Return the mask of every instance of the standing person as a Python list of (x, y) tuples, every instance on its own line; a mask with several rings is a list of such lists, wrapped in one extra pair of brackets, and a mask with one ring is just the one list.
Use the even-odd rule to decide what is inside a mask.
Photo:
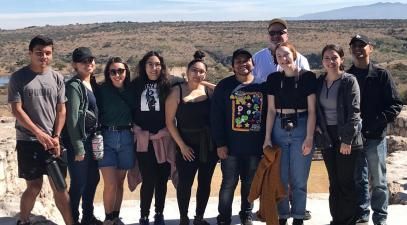
[(119, 218), (120, 210), (123, 197), (123, 185), (126, 174), (128, 170), (134, 167), (134, 157), (133, 134), (131, 130), (132, 126), (132, 109), (130, 105), (130, 71), (128, 65), (119, 57), (111, 57), (107, 63), (104, 72), (105, 81), (98, 90), (97, 98), (104, 145), (104, 155), (98, 164), (104, 180), (103, 200), (106, 215), (104, 225), (119, 225), (124, 223)]
[(196, 195), (197, 202), (195, 216), (193, 223), (195, 225), (209, 225), (209, 223), (203, 219), (205, 211), (210, 194), (211, 181), (218, 158), (214, 146), (212, 143), (209, 130), (210, 120), (210, 108), (212, 91), (201, 83), (207, 75), (207, 66), (200, 55), (195, 52), (194, 59), (187, 65), (187, 82), (175, 86), (172, 90), (166, 101), (166, 121), (167, 127), (178, 146), (176, 161), (177, 170), (179, 175), (179, 181), (177, 187), (177, 198), (180, 215), (180, 225), (189, 225), (188, 210), (191, 194), (191, 190), (196, 173), (198, 172), (198, 187)]
[(290, 188), (292, 193), (291, 206), (288, 197), (283, 198), (278, 204), (279, 218), (280, 225), (286, 225), (288, 217), (294, 217), (293, 225), (302, 225), (305, 214), (305, 209), (307, 197), (307, 184), (312, 158), (313, 138), (316, 120), (316, 100), (315, 96), (316, 80), (316, 75), (312, 72), (301, 69), (296, 66), (295, 61), (298, 56), (294, 46), (287, 42), (276, 45), (274, 56), (275, 62), (282, 68), (283, 72), (275, 72), (268, 77), (266, 84), (268, 88), (268, 110), (266, 124), (266, 133), (263, 147), (270, 146), (274, 143), (281, 147), (281, 168), (280, 173), (282, 182), (286, 191)]
[[(170, 148), (172, 140), (165, 123), (165, 101), (170, 91), (170, 83), (168, 79), (167, 69), (163, 58), (158, 52), (150, 51), (143, 56), (138, 65), (138, 77), (134, 81), (135, 100), (134, 121), (135, 125), (134, 130), (136, 138), (136, 155), (142, 179), (142, 183), (140, 193), (140, 199), (141, 217), (139, 221), (140, 225), (149, 225), (149, 218), (150, 208), (153, 196), (155, 193), (155, 206), (154, 225), (165, 225), (163, 212), (167, 190), (167, 183), (171, 170), (171, 166), (167, 159), (173, 154), (175, 158), (175, 150)], [(156, 142), (167, 143), (161, 145)]]
[(241, 210), (239, 213), (242, 225), (252, 225), (252, 211), (253, 205), (248, 200), (248, 196), (251, 184), (259, 162), (262, 155), (262, 145), (264, 141), (264, 129), (263, 124), (265, 123), (264, 108), (265, 94), (264, 85), (254, 82), (255, 79), (252, 73), (253, 67), (252, 55), (247, 51), (243, 49), (239, 49), (233, 52), (232, 61), (232, 67), (235, 74), (221, 80), (215, 89), (211, 109), (211, 130), (217, 149), (217, 154), (221, 160), (222, 182), (219, 195), (219, 199), (217, 223), (220, 225), (230, 225), (232, 213), (232, 204), (235, 190), (240, 176), (241, 184)]
[[(53, 40), (45, 36), (39, 35), (30, 40), (29, 49), (30, 65), (24, 67), (12, 74), (8, 87), (8, 102), (10, 103), (13, 115), (16, 117), (16, 143), (19, 177), (25, 179), (27, 186), (21, 197), (20, 206), (20, 217), (16, 225), (27, 225), (31, 224), (29, 220), (30, 213), (34, 206), (36, 198), (41, 190), (43, 182), (43, 175), (47, 174), (46, 167), (46, 159), (52, 154), (56, 156), (60, 168), (65, 178), (66, 176), (66, 164), (62, 162), (59, 156), (61, 155), (60, 137), (61, 131), (64, 125), (66, 112), (65, 105), (66, 100), (65, 95), (65, 89), (63, 76), (50, 68), (53, 57)], [(51, 179), (49, 179), (50, 184), (54, 194), (55, 203), (64, 220), (65, 224), (72, 225), (73, 223), (71, 212), (69, 205), (69, 197), (66, 190), (61, 192), (57, 191)]]
[[(256, 82), (265, 82), (268, 76), (273, 73), (277, 71), (281, 71), (281, 67), (277, 64), (273, 58), (274, 53), (278, 44), (288, 41), (288, 25), (286, 21), (278, 18), (274, 18), (269, 22), (268, 29), (269, 46), (255, 53), (253, 57), (254, 65), (253, 73), (256, 78)], [(308, 60), (304, 56), (297, 52), (297, 58), (294, 63), (298, 67), (305, 70), (310, 70)]]
[(93, 205), (96, 189), (100, 179), (97, 161), (93, 158), (92, 147), (92, 138), (96, 130), (98, 110), (94, 93), (96, 82), (93, 75), (95, 68), (95, 58), (89, 48), (85, 47), (79, 47), (74, 50), (72, 54), (72, 65), (76, 74), (66, 83), (67, 111), (66, 131), (64, 137), (64, 142), (68, 155), (68, 167), (71, 179), (69, 193), (71, 201), (71, 208), (74, 221), (79, 225), (79, 204), (82, 199), (82, 215), (81, 224), (94, 225), (100, 225), (103, 223), (95, 218)]
[[(368, 208), (370, 204), (373, 213), (372, 220), (375, 225), (381, 225), (386, 224), (388, 201), (388, 192), (386, 174), (386, 157), (387, 153), (386, 134), (387, 124), (393, 122), (402, 109), (402, 103), (391, 75), (389, 71), (375, 66), (370, 60), (370, 56), (373, 51), (373, 45), (367, 36), (358, 34), (353, 37), (350, 42), (350, 49), (353, 65), (348, 71), (356, 76), (361, 90), (361, 105), (362, 131), (365, 141), (363, 149), (358, 160), (358, 164), (355, 177), (358, 199), (358, 223), (368, 223), (370, 212)], [(369, 184), (370, 182), (372, 194), (370, 198), (369, 191)]]
[(356, 160), (362, 146), (360, 107), (360, 93), (358, 84), (356, 78), (351, 74), (344, 72), (344, 51), (340, 46), (331, 44), (325, 46), (322, 51), (322, 63), (327, 73), (318, 77), (317, 96), (317, 107), (318, 125), (315, 138), (316, 147), (322, 148), (322, 154), (327, 169), (329, 181), (329, 203), (332, 220), (331, 225), (354, 225), (356, 221), (356, 197), (354, 177), (354, 173), (356, 166)]

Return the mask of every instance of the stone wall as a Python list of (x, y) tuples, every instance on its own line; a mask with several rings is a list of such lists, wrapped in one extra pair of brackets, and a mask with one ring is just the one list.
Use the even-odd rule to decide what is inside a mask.
[[(16, 142), (15, 139), (14, 118), (0, 118), (0, 197), (0, 217), (15, 217), (19, 212), (19, 203), (22, 192), (25, 190), (26, 185), (24, 180), (18, 178), (18, 171), (15, 147)], [(59, 224), (63, 224), (63, 221), (53, 201), (53, 195), (46, 176), (44, 176), (43, 188), (37, 199), (35, 206), (32, 212), (33, 216), (32, 221), (41, 222), (38, 224), (55, 224), (46, 220), (45, 218), (49, 218), (50, 220), (55, 221)]]

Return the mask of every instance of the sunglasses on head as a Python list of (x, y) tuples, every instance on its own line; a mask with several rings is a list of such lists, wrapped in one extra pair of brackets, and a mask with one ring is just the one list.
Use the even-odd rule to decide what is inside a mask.
[(280, 36), (287, 33), (287, 31), (283, 30), (275, 31), (272, 30), (268, 31), (269, 35), (272, 36), (279, 35)]
[(110, 76), (115, 76), (119, 75), (119, 76), (123, 75), (126, 70), (127, 69), (121, 68), (117, 68), (119, 69), (110, 69), (109, 72)]

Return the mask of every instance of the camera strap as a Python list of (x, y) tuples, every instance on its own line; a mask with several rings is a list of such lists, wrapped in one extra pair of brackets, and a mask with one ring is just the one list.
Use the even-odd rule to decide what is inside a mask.
[[(285, 73), (284, 71), (281, 72), (280, 87), (279, 95), (280, 103), (280, 118), (282, 118), (283, 113), (282, 109), (283, 109), (282, 105), (282, 101), (283, 99), (281, 95), (282, 95), (282, 91), (284, 87)], [(298, 72), (295, 77), (294, 92), (295, 95), (298, 95), (298, 86), (300, 74), (300, 72)], [(298, 117), (298, 111), (297, 113), (298, 105), (298, 101), (295, 101), (295, 105), (294, 108), (296, 116)]]

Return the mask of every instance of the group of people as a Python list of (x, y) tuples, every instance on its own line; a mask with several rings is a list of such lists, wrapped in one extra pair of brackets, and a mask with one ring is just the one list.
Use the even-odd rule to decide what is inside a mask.
[[(208, 69), (203, 52), (197, 51), (187, 66), (186, 79), (171, 77), (163, 58), (158, 52), (150, 51), (139, 61), (136, 78), (131, 81), (129, 66), (121, 57), (111, 57), (105, 66), (103, 83), (97, 83), (94, 76), (96, 58), (88, 47), (79, 47), (72, 52), (73, 77), (65, 83), (63, 76), (50, 68), (53, 54), (53, 40), (45, 36), (34, 36), (29, 45), (30, 65), (23, 67), (12, 75), (9, 84), (8, 101), (16, 118), (17, 148), (19, 177), (26, 179), (27, 187), (21, 198), (19, 225), (30, 225), (29, 216), (41, 188), (50, 153), (54, 157), (65, 177), (69, 170), (70, 178), (69, 190), (58, 190), (50, 178), (56, 204), (67, 225), (121, 225), (120, 212), (126, 175), (139, 174), (141, 179), (140, 200), (140, 225), (148, 225), (153, 196), (155, 201), (154, 225), (165, 225), (164, 210), (168, 178), (172, 179), (176, 187), (181, 225), (190, 225), (188, 211), (192, 187), (196, 173), (198, 179), (194, 225), (209, 225), (204, 216), (210, 193), (211, 182), (217, 161), (221, 162), (222, 180), (219, 197), (217, 225), (231, 225), (233, 195), (240, 178), (241, 209), (239, 215), (242, 225), (252, 225), (253, 181), (260, 162), (268, 159), (268, 150), (277, 146), (278, 178), (269, 188), (279, 185), (282, 190), (275, 213), (273, 220), (266, 219), (267, 223), (285, 225), (288, 218), (293, 218), (293, 225), (300, 225), (311, 216), (306, 209), (307, 183), (314, 149), (320, 147), (329, 177), (329, 205), (332, 218), (331, 225), (350, 225), (369, 222), (369, 204), (374, 212), (372, 218), (375, 225), (386, 224), (388, 195), (386, 177), (386, 126), (401, 112), (402, 104), (389, 71), (373, 65), (370, 58), (374, 46), (367, 36), (356, 34), (349, 42), (353, 65), (346, 72), (344, 66), (344, 50), (339, 45), (329, 44), (322, 49), (321, 58), (325, 72), (318, 77), (311, 71), (307, 60), (288, 39), (288, 23), (281, 19), (272, 19), (267, 29), (270, 45), (253, 55), (245, 49), (237, 49), (232, 56), (233, 75), (225, 78), (216, 85), (205, 81)], [(104, 181), (103, 199), (105, 218), (103, 223), (94, 216), (93, 202), (99, 179), (99, 169)], [(98, 158), (92, 150), (98, 147), (99, 133), (103, 136), (103, 154)], [(82, 213), (78, 210), (81, 201)], [(372, 193), (370, 198), (369, 183)]]

